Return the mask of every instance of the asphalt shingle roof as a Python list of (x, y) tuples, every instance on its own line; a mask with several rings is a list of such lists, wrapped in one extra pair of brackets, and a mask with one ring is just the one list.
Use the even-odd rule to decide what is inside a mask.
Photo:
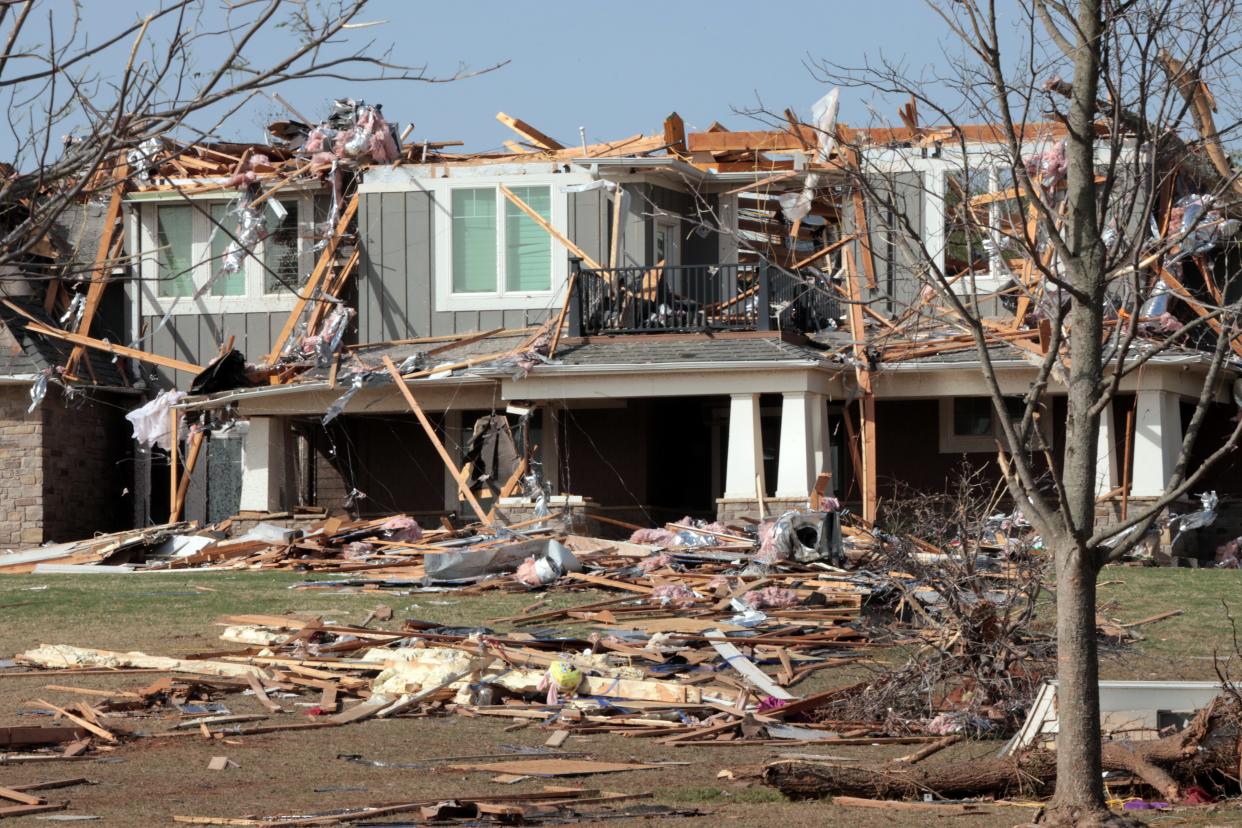
[[(37, 374), (50, 368), (64, 365), (73, 349), (73, 345), (67, 341), (30, 333), (26, 330), (25, 321), (19, 314), (0, 303), (0, 321), (6, 329), (0, 337), (0, 374), (5, 376)], [(77, 373), (85, 381), (102, 386), (123, 387), (124, 383), (120, 373), (108, 354), (87, 348), (84, 359), (88, 360), (93, 373), (83, 364)], [(60, 327), (59, 322), (44, 311), (41, 304), (25, 298), (9, 297), (9, 301), (50, 327)]]

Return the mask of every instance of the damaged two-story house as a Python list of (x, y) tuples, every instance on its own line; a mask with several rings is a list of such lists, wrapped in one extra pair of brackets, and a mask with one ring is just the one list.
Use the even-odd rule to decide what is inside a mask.
[[(1024, 267), (996, 244), (968, 243), (970, 214), (1015, 209), (987, 136), (970, 136), (965, 157), (949, 143), (878, 131), (866, 159), (891, 198), (863, 200), (819, 129), (679, 134), (671, 118), (665, 134), (568, 149), (541, 135), (507, 154), (457, 156), (412, 144), (395, 164), (370, 164), (355, 175), (356, 225), (335, 256), (340, 268), (357, 261), (326, 306), (356, 310), (337, 352), (315, 365), (305, 349), (284, 362), (303, 365), (295, 379), (204, 395), (182, 404), (186, 412), (232, 411), (231, 438), (242, 467), (208, 517), (239, 509), (282, 510), (305, 504), (377, 515), (401, 510), (428, 519), (470, 512), (456, 474), (467, 475), (486, 504), (523, 461), (555, 506), (582, 502), (597, 517), (646, 523), (692, 515), (730, 518), (796, 506), (817, 485), (867, 515), (899, 484), (938, 491), (963, 459), (985, 468), (994, 461), (998, 425), (970, 338), (944, 322), (926, 291), (921, 257), (930, 257), (980, 302), (997, 334), (991, 360), (1016, 412), (1035, 375), (1041, 330), (1026, 318), (1031, 302), (1014, 291)], [(1173, 469), (1187, 411), (1207, 375), (1208, 355), (1190, 344), (1155, 357), (1125, 379), (1102, 428), (1099, 492), (1104, 500), (1155, 498)], [(297, 297), (257, 271), (247, 264), (244, 299), (187, 307), (150, 340), (152, 348), (203, 365), (231, 335), (253, 360), (274, 348), (290, 307), (323, 316), (323, 295)], [(383, 356), (396, 364), (454, 464), (449, 468), (384, 371)], [(1061, 452), (1064, 391), (1056, 388), (1036, 427), (1051, 458)], [(283, 253), (289, 278), (301, 286), (314, 267), (314, 234), (302, 230), (295, 255)], [(148, 245), (159, 241), (161, 196), (142, 201), (132, 213)], [(1223, 383), (1201, 447), (1226, 432), (1232, 409), (1227, 381)], [(315, 182), (284, 211), (306, 229), (317, 222)], [(477, 450), (499, 426), (513, 446), (502, 463), (482, 463)], [(150, 326), (165, 308), (146, 280), (132, 312)], [(1057, 144), (1059, 125), (1033, 128), (1029, 149), (1035, 156)], [(541, 327), (557, 341), (555, 353), (528, 346)], [(199, 246), (207, 244), (208, 222), (178, 232)], [(1229, 493), (1227, 465), (1207, 486)]]
[[(830, 107), (817, 107), (815, 122), (771, 130), (686, 132), (674, 114), (655, 135), (568, 148), (516, 119), (500, 116), (522, 139), (503, 153), (453, 154), (453, 142), (411, 141), (401, 148), (377, 112), (357, 105), (333, 125), (275, 124), (275, 145), (165, 146), (150, 162), (149, 177), (124, 193), (126, 246), (137, 271), (121, 292), (130, 371), (148, 386), (193, 392), (170, 403), (182, 426), (176, 455), (139, 450), (134, 485), (139, 523), (180, 516), (213, 521), (241, 511), (280, 512), (307, 506), (368, 516), (404, 511), (422, 520), (520, 518), (539, 504), (624, 524), (661, 523), (689, 515), (733, 520), (803, 505), (817, 490), (869, 518), (905, 488), (940, 491), (963, 461), (996, 479), (997, 417), (1015, 415), (1047, 349), (1049, 290), (1002, 238), (1026, 217), (987, 128), (852, 131), (858, 150), (836, 148)], [(1199, 396), (1211, 355), (1189, 338), (1126, 374), (1101, 427), (1098, 491), (1104, 511), (1157, 497), (1173, 469), (1190, 403)], [(1167, 268), (1142, 315), (1167, 332), (1198, 312), (1237, 255), (1218, 221), (1216, 234), (1194, 239), (1196, 253)], [(1014, 404), (1000, 415), (991, 403), (974, 343), (927, 287), (930, 265), (946, 273), (956, 294), (980, 305), (997, 380)], [(1055, 462), (1063, 450), (1064, 389), (1055, 375), (1030, 437), (1032, 453)], [(1206, 453), (1231, 428), (1233, 362), (1223, 371), (1197, 452)], [(1031, 126), (1024, 154), (1054, 153), (1061, 125)], [(1233, 468), (1226, 462), (1203, 485), (1228, 499)], [(1171, 190), (1156, 207), (1185, 213), (1185, 194)]]

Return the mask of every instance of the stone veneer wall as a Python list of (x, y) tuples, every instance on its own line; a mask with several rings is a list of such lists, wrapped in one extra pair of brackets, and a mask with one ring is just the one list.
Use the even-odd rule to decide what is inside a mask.
[(131, 441), (123, 415), (126, 399), (92, 398), (66, 406), (58, 388), (52, 386), (40, 407), (29, 414), (29, 385), (0, 386), (0, 548), (19, 548), (51, 541), (67, 541), (128, 527), (132, 507), (126, 504), (125, 488), (132, 488)]
[(43, 539), (43, 413), (39, 410), (28, 414), (26, 410), (30, 403), (29, 385), (0, 385), (0, 548), (18, 548), (41, 543)]

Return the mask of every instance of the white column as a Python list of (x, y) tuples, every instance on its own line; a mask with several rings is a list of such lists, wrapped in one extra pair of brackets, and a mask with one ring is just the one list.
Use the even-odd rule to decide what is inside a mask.
[(1120, 482), (1115, 444), (1116, 431), (1113, 416), (1113, 406), (1111, 401), (1101, 414), (1098, 428), (1096, 458), (1096, 496), (1101, 496), (1117, 488)]
[(816, 458), (814, 405), (818, 396), (805, 392), (785, 392), (783, 396), (776, 498), (805, 498), (814, 483)]
[(1135, 425), (1131, 497), (1155, 497), (1161, 495), (1177, 461), (1182, 439), (1179, 397), (1169, 391), (1138, 391)]
[(249, 419), (242, 451), (242, 482), (239, 509), (259, 511), (284, 511), (287, 502), (286, 481), (286, 441), (287, 429), (283, 418), (254, 416)]
[[(464, 451), (463, 415), (461, 411), (448, 411), (444, 413), (443, 426), (443, 439), (446, 449), (460, 469)], [(465, 504), (452, 473), (445, 464), (443, 469), (444, 491), (444, 509), (448, 512), (462, 512)]]
[(759, 398), (757, 394), (731, 394), (726, 475), (724, 499), (751, 499), (757, 496), (756, 476), (760, 477), (758, 489), (764, 488), (763, 477), (762, 434), (760, 426), (760, 413)]

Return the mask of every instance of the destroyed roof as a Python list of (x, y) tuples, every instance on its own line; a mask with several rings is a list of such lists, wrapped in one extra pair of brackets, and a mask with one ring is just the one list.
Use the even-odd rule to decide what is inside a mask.
[[(53, 370), (65, 365), (74, 347), (71, 343), (51, 337), (34, 335), (28, 332), (22, 315), (0, 302), (0, 321), (3, 325), (3, 332), (0, 336), (0, 376), (13, 377), (26, 377), (46, 371)], [(113, 387), (127, 387), (123, 376), (108, 354), (92, 349), (85, 349), (83, 359), (89, 359), (89, 369), (83, 364), (78, 373), (86, 384)], [(45, 312), (41, 304), (22, 298), (8, 298), (7, 301), (49, 326), (58, 327), (57, 320)]]

